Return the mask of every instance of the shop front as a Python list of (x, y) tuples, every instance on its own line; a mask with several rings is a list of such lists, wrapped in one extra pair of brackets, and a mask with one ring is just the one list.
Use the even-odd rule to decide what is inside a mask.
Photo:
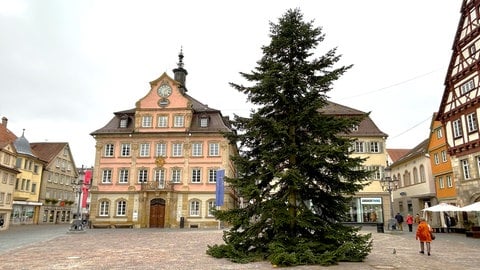
[(347, 223), (383, 223), (383, 216), (382, 197), (356, 197), (351, 200), (347, 221)]
[(71, 219), (71, 209), (67, 208), (59, 207), (46, 207), (43, 209), (43, 213), (42, 222), (45, 223), (55, 224), (64, 223), (70, 223)]
[(43, 204), (38, 202), (18, 201), (13, 201), (13, 207), (10, 221), (12, 225), (27, 224), (38, 224), (38, 213), (39, 207)]

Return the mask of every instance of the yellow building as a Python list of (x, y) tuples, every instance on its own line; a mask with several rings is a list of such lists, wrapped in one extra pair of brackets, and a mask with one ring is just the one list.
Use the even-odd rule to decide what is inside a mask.
[[(91, 190), (90, 221), (94, 227), (114, 227), (118, 226), (149, 227), (215, 227), (219, 225), (209, 210), (216, 207), (216, 195), (217, 171), (224, 170), (226, 176), (235, 176), (235, 170), (229, 156), (237, 155), (237, 148), (224, 137), (224, 133), (234, 132), (231, 128), (228, 120), (218, 110), (211, 108), (188, 95), (185, 81), (187, 72), (183, 67), (183, 56), (180, 52), (179, 66), (174, 71), (173, 79), (165, 73), (151, 82), (149, 91), (135, 103), (135, 109), (116, 112), (110, 122), (103, 127), (91, 133), (96, 141), (95, 168)], [(231, 208), (237, 206), (237, 199), (233, 191), (225, 187), (223, 208)]]
[(322, 113), (332, 115), (343, 117), (365, 117), (357, 126), (353, 127), (350, 133), (341, 135), (350, 138), (354, 140), (352, 147), (352, 157), (358, 157), (367, 159), (363, 162), (364, 169), (372, 171), (369, 184), (362, 190), (356, 193), (350, 205), (349, 217), (349, 222), (356, 223), (381, 223), (388, 219), (390, 215), (390, 203), (389, 194), (383, 191), (380, 182), (384, 177), (385, 168), (387, 164), (386, 139), (388, 135), (380, 130), (366, 113), (346, 106), (331, 102), (328, 102), (327, 106), (322, 109)]
[(18, 138), (14, 141), (14, 145), (17, 155), (15, 166), (20, 172), (16, 177), (15, 188), (13, 196), (13, 210), (11, 218), (11, 224), (38, 224), (40, 213), (40, 207), (42, 204), (39, 200), (41, 180), (42, 173), (45, 162), (41, 160), (33, 154), (29, 142), (22, 133), (22, 136)]

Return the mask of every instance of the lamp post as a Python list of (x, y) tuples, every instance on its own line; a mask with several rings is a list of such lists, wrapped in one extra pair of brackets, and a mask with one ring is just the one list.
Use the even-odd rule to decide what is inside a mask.
[(78, 196), (77, 210), (76, 217), (73, 221), (71, 226), (70, 231), (82, 231), (84, 230), (82, 222), (81, 205), (82, 190), (84, 182), (84, 177), (85, 173), (82, 164), (82, 168), (80, 169), (78, 179), (73, 179), (72, 182), (72, 186), (73, 190)]
[(396, 190), (398, 186), (398, 180), (390, 176), (390, 168), (386, 166), (383, 179), (380, 181), (381, 185), (383, 191), (388, 191), (389, 195), (390, 205), (390, 214), (389, 225), (389, 229), (394, 229), (395, 227), (396, 222), (394, 218), (393, 204), (392, 191)]

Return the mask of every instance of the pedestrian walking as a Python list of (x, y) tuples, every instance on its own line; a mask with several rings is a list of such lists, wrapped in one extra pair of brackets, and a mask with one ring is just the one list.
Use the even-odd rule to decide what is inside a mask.
[(396, 213), (398, 214), (395, 217), (395, 218), (397, 222), (397, 226), (402, 232), (403, 230), (403, 221), (404, 223), (403, 217), (400, 213)]
[(409, 229), (409, 232), (413, 232), (413, 216), (411, 214), (407, 214), (406, 221), (407, 224)]
[(415, 215), (414, 221), (416, 225), (417, 223), (417, 226), (420, 222), (420, 217), (418, 213)]
[(425, 246), (426, 244), (426, 249), (428, 256), (430, 256), (431, 248), (432, 234), (432, 230), (430, 226), (426, 221), (424, 217), (420, 218), (420, 223), (417, 228), (416, 235), (416, 240), (420, 240), (420, 252), (418, 253), (424, 254), (425, 252)]

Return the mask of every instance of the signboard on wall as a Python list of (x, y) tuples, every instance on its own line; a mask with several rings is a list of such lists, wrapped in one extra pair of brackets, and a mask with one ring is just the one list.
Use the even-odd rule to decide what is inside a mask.
[(361, 198), (361, 204), (382, 204), (382, 202), (381, 198)]

